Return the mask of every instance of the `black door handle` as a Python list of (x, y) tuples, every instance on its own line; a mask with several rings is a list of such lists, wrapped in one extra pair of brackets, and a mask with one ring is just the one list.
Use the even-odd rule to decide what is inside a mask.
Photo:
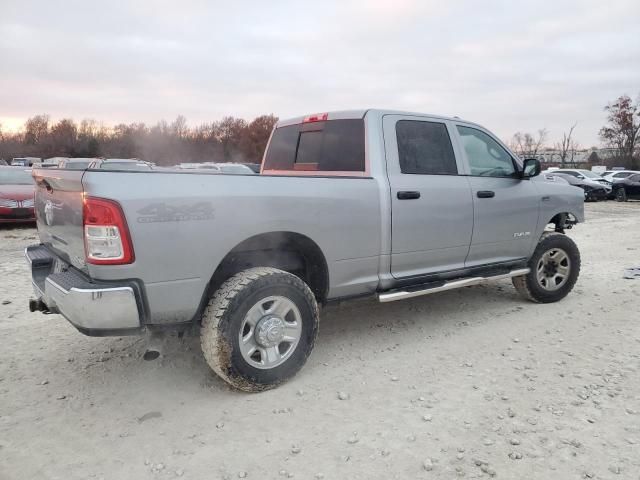
[(399, 200), (403, 200), (418, 199), (420, 198), (420, 192), (416, 191), (400, 191), (396, 193)]
[(477, 193), (477, 197), (480, 198), (492, 198), (495, 196), (495, 192), (493, 191), (478, 191)]

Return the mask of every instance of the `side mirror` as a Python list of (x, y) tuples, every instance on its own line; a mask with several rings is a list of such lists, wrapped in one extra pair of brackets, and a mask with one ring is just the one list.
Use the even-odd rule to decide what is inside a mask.
[(541, 173), (541, 165), (538, 159), (533, 158), (529, 158), (524, 160), (522, 174), (522, 178), (529, 178), (537, 176)]

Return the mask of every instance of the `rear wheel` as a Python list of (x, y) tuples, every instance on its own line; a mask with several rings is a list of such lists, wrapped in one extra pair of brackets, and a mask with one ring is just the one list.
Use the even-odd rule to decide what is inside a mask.
[(319, 314), (317, 303), (310, 289), (300, 278), (276, 268), (250, 268), (228, 279), (213, 296), (203, 315), (201, 331), (201, 344), (204, 355), (211, 368), (223, 379), (238, 389), (251, 392), (273, 388), (296, 374), (304, 364), (314, 345), (318, 330)]
[(627, 196), (626, 191), (625, 189), (621, 187), (616, 190), (616, 196), (615, 194), (616, 201), (621, 202), (626, 202), (627, 200)]
[(532, 301), (542, 303), (549, 303), (558, 301), (565, 297), (572, 289), (579, 275), (581, 258), (579, 251), (575, 243), (566, 235), (558, 233), (545, 233), (528, 263), (530, 271), (527, 275), (514, 277), (512, 281), (517, 291), (526, 298)]

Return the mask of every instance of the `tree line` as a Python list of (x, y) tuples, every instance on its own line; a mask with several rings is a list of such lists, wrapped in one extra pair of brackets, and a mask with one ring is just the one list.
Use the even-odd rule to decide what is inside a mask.
[[(70, 157), (140, 158), (161, 165), (172, 165), (183, 162), (244, 162), (259, 163), (272, 129), (278, 118), (271, 114), (259, 116), (250, 121), (230, 116), (225, 117), (221, 120), (190, 127), (183, 116), (179, 116), (172, 122), (161, 121), (151, 127), (143, 123), (119, 124), (111, 128), (88, 118), (77, 124), (71, 119), (63, 119), (53, 124), (48, 115), (37, 115), (28, 119), (22, 130), (16, 133), (3, 132), (0, 124), (0, 158), (10, 159), (19, 156), (29, 156), (47, 158), (57, 156)], [(604, 145), (610, 148), (614, 155), (607, 158), (592, 158), (593, 162), (640, 169), (640, 98), (634, 103), (629, 96), (623, 95), (605, 107), (606, 123), (599, 131), (599, 136)], [(580, 146), (574, 137), (576, 122), (551, 146), (547, 144), (548, 134), (547, 129), (540, 129), (536, 133), (516, 132), (508, 143), (520, 157), (535, 157), (542, 152), (551, 149), (558, 153), (559, 163), (572, 162)]]
[(184, 162), (241, 162), (260, 163), (267, 141), (278, 118), (271, 114), (259, 116), (250, 121), (230, 116), (225, 117), (221, 120), (192, 127), (188, 126), (185, 117), (179, 116), (172, 122), (161, 121), (152, 126), (142, 123), (120, 124), (110, 127), (91, 119), (84, 119), (78, 124), (71, 119), (65, 118), (53, 123), (48, 115), (44, 114), (28, 118), (22, 130), (15, 133), (3, 132), (0, 125), (0, 158), (9, 159), (20, 156), (28, 156), (44, 158), (57, 157), (76, 157), (139, 158), (154, 162), (159, 165), (172, 165)]

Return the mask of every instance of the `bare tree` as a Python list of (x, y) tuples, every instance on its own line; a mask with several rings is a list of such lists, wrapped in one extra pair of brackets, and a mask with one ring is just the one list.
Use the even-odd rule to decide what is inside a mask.
[(28, 119), (25, 124), (25, 129), (24, 142), (28, 145), (37, 145), (48, 135), (49, 127), (49, 115), (37, 115)]
[(183, 115), (179, 115), (169, 127), (174, 135), (178, 138), (183, 138), (187, 136), (188, 130), (186, 119)]
[(522, 158), (536, 158), (546, 141), (548, 131), (544, 128), (537, 131), (537, 135), (535, 136), (529, 133), (524, 133), (518, 132), (514, 134), (510, 143), (513, 150)]
[(70, 119), (63, 119), (51, 125), (48, 115), (39, 115), (28, 119), (22, 131), (14, 132), (0, 131), (0, 155), (10, 158), (25, 155), (46, 158), (50, 156), (111, 157), (138, 157), (155, 162), (159, 165), (172, 165), (183, 162), (216, 161), (243, 161), (255, 163), (260, 162), (271, 131), (278, 119), (272, 115), (262, 115), (248, 122), (243, 119), (229, 116), (191, 129), (182, 115), (170, 124), (163, 120), (149, 128), (143, 123), (120, 124), (110, 127), (91, 119), (83, 119), (78, 126)]
[(570, 154), (570, 160), (573, 161), (575, 155), (575, 151), (578, 147), (572, 138), (573, 132), (577, 124), (577, 122), (571, 126), (568, 132), (563, 132), (563, 137), (561, 141), (556, 143), (555, 148), (559, 152), (561, 167), (564, 167), (566, 161)]
[(616, 149), (617, 157), (621, 160), (629, 163), (632, 168), (636, 168), (635, 150), (639, 142), (640, 120), (640, 97), (634, 106), (630, 96), (624, 95), (617, 99), (614, 103), (605, 107), (605, 111), (608, 112), (607, 119), (608, 124), (601, 128), (599, 134), (601, 139), (608, 145)]

